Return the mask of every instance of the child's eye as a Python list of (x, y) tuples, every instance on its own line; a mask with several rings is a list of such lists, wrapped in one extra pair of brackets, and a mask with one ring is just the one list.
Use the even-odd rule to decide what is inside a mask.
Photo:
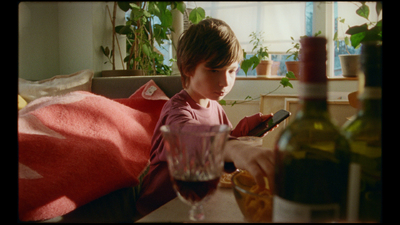
[(233, 74), (237, 74), (239, 70), (239, 68), (235, 69), (233, 69), (229, 70), (229, 73)]

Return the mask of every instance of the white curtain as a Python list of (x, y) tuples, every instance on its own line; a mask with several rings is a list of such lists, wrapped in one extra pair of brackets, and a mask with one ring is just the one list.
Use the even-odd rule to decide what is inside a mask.
[(301, 35), (305, 35), (306, 31), (305, 26), (305, 2), (250, 2), (246, 1), (224, 2), (185, 2), (188, 8), (202, 7), (205, 11), (207, 16), (223, 20), (230, 26), (239, 40), (241, 45), (248, 53), (251, 52), (253, 46), (250, 43), (250, 32), (264, 31), (264, 45), (268, 47), (269, 52), (283, 53), (292, 47), (291, 35), (295, 40), (299, 40)]

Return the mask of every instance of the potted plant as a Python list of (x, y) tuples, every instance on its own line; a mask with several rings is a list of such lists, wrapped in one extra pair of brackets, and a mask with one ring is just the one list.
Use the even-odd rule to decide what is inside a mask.
[[(349, 27), (344, 34), (351, 35), (344, 38), (346, 51), (347, 51), (348, 55), (339, 55), (340, 62), (342, 67), (342, 72), (344, 77), (356, 77), (358, 73), (359, 69), (359, 55), (352, 55), (348, 50), (347, 46), (351, 46), (356, 49), (360, 47), (363, 42), (368, 41), (382, 41), (382, 19), (376, 22), (369, 21), (369, 17), (370, 11), (369, 6), (364, 3), (366, 2), (361, 2), (361, 6), (355, 11), (357, 15), (367, 19), (368, 22), (361, 25)], [(378, 16), (382, 11), (382, 2), (376, 2), (375, 9)], [(338, 31), (336, 31), (333, 40), (337, 42), (337, 47), (339, 47)], [(345, 25), (345, 19), (338, 17), (337, 21)]]
[[(352, 46), (351, 43), (349, 36), (344, 36), (345, 49), (347, 53), (348, 54), (339, 54), (339, 58), (342, 70), (342, 76), (345, 77), (356, 77), (359, 70), (359, 54), (351, 54), (348, 48), (348, 46)], [(336, 44), (338, 50), (339, 48), (340, 42), (338, 35), (338, 31), (336, 31), (334, 35), (334, 39), (332, 40), (336, 41)], [(340, 17), (336, 19), (338, 23), (346, 24), (345, 23), (345, 19)], [(358, 45), (353, 48), (357, 49), (361, 46), (360, 42)]]
[[(127, 55), (123, 60), (126, 64), (126, 70), (119, 72), (125, 75), (154, 75), (158, 74), (171, 75), (171, 67), (163, 64), (164, 57), (155, 47), (155, 42), (160, 46), (166, 41), (171, 41), (170, 35), (173, 31), (172, 26), (172, 10), (176, 9), (183, 14), (187, 6), (182, 2), (164, 2), (142, 1), (136, 2), (119, 2), (114, 5), (114, 15), (112, 21), (114, 29), (113, 30), (114, 34), (112, 38), (116, 38), (116, 34), (122, 35), (126, 35), (127, 39)], [(115, 26), (115, 17), (116, 5), (125, 12), (131, 10), (130, 14), (127, 18), (126, 24)], [(196, 23), (205, 18), (204, 10), (201, 8), (195, 8), (190, 14), (191, 22)], [(102, 51), (110, 63), (114, 64), (114, 43), (111, 51), (106, 47), (101, 46)], [(112, 71), (103, 71), (102, 76), (108, 76), (117, 72), (114, 66)], [(154, 22), (156, 16), (161, 23), (156, 25)]]
[(299, 60), (298, 62), (299, 57), (300, 47), (300, 43), (298, 42), (295, 43), (293, 37), (291, 37), (292, 42), (293, 46), (292, 48), (288, 49), (286, 53), (291, 53), (290, 55), (286, 57), (286, 60), (290, 58), (292, 55), (294, 61), (285, 61), (285, 64), (287, 68), (287, 71), (291, 71), (298, 79), (299, 73)]
[(264, 47), (262, 44), (263, 41), (262, 36), (264, 32), (253, 32), (248, 36), (251, 37), (250, 43), (252, 43), (253, 47), (252, 51), (253, 53), (256, 49), (256, 54), (250, 58), (246, 60), (246, 53), (244, 49), (243, 50), (243, 57), (244, 59), (241, 64), (241, 67), (247, 76), (248, 69), (252, 66), (252, 69), (256, 68), (257, 76), (262, 77), (266, 77), (271, 75), (271, 70), (273, 62), (273, 61), (268, 58), (269, 56), (267, 47)]
[[(293, 46), (292, 48), (288, 49), (286, 53), (291, 53), (285, 58), (288, 59), (293, 56), (293, 60), (295, 61), (285, 61), (285, 64), (288, 72), (290, 71), (294, 74), (296, 78), (299, 78), (299, 61), (298, 61), (300, 57), (300, 43), (295, 41), (293, 37), (291, 37), (292, 42)], [(313, 35), (315, 36), (315, 37), (322, 33), (319, 31)], [(300, 36), (300, 40), (303, 37), (305, 37), (305, 34), (304, 36)]]

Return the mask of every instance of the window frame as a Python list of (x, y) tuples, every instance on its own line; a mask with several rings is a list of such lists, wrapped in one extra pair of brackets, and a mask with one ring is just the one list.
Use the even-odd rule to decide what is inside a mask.
[(322, 36), (326, 37), (327, 41), (326, 50), (327, 48), (327, 78), (339, 78), (338, 76), (334, 77), (334, 43), (333, 39), (334, 35), (334, 7), (334, 2), (314, 2), (313, 9), (314, 10), (313, 15), (313, 32), (320, 30)]

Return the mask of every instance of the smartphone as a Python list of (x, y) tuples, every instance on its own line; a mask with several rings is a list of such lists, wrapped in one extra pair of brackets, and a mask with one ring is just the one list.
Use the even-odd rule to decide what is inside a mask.
[(273, 128), (291, 115), (291, 113), (287, 111), (282, 109), (274, 113), (273, 117), (261, 123), (247, 134), (247, 136), (253, 136), (262, 137), (265, 133), (269, 131)]

